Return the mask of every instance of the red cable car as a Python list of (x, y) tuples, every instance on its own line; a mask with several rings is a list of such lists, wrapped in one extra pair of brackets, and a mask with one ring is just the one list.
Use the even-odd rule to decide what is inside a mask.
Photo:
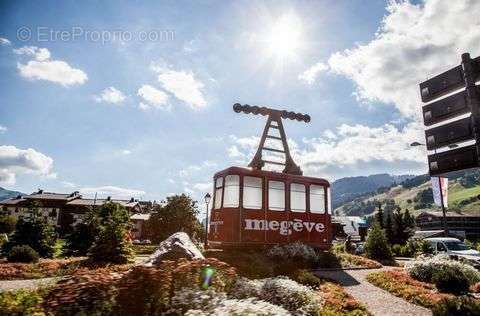
[[(294, 162), (290, 154), (281, 118), (310, 122), (310, 116), (292, 112), (275, 110), (263, 107), (235, 104), (233, 108), (235, 112), (268, 115), (267, 122), (257, 151), (248, 168), (231, 167), (214, 174), (214, 191), (209, 227), (208, 239), (211, 246), (223, 248), (227, 247), (278, 244), (299, 241), (321, 249), (329, 249), (332, 241), (330, 195), (330, 183), (324, 179), (304, 176), (301, 170)], [(264, 160), (262, 155), (265, 150), (284, 157), (284, 161), (274, 160)], [(283, 171), (279, 172), (262, 170), (266, 164), (284, 166)], [(280, 141), (282, 147), (272, 145)]]

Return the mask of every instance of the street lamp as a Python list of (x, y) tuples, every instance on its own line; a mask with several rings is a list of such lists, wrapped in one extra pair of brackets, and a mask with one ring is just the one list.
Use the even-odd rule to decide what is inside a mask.
[(206, 204), (206, 220), (205, 227), (206, 231), (205, 238), (204, 242), (205, 248), (206, 249), (208, 245), (208, 228), (209, 204), (211, 200), (211, 196), (208, 192), (204, 197), (204, 200)]
[[(441, 204), (444, 233), (447, 238), (448, 234), (448, 229), (447, 225), (446, 212), (443, 197), (442, 182), (439, 176), (438, 178), (437, 176), (439, 187)], [(420, 146), (425, 146), (427, 145), (414, 141), (416, 142), (414, 142), (409, 145), (413, 147)], [(452, 149), (458, 147), (458, 145), (456, 144), (450, 144), (448, 147)], [(435, 153), (436, 155), (436, 149), (434, 149)]]

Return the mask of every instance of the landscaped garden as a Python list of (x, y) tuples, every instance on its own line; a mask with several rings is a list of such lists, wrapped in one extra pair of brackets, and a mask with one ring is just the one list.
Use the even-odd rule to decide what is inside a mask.
[(480, 272), (469, 265), (450, 259), (445, 256), (440, 255), (438, 256), (429, 258), (421, 257), (407, 265), (405, 269), (398, 269), (386, 271), (375, 272), (368, 275), (367, 280), (371, 283), (387, 291), (412, 303), (426, 307), (433, 310), (434, 315), (480, 315), (480, 299), (472, 294), (480, 290)]

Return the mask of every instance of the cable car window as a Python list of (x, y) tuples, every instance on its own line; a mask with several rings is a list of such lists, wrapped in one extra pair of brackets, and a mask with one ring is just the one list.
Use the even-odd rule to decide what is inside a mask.
[(282, 211), (286, 210), (285, 209), (285, 183), (278, 181), (269, 181), (268, 184), (269, 184), (268, 193), (268, 202), (269, 210)]
[(252, 177), (246, 176), (244, 177), (243, 192), (243, 204), (244, 208), (255, 209), (262, 209), (262, 178)]
[(301, 184), (293, 183), (290, 186), (290, 197), (291, 211), (296, 212), (305, 212), (306, 208), (306, 192), (305, 185)]
[(331, 191), (329, 186), (327, 189), (327, 210), (328, 214), (332, 214), (332, 210), (331, 197)]
[(315, 213), (321, 213), (321, 214), (325, 213), (325, 191), (323, 186), (317, 185), (311, 185), (310, 188), (310, 212)]
[(239, 176), (237, 175), (229, 175), (225, 177), (225, 183), (224, 198), (223, 207), (238, 207), (239, 205)]
[(223, 177), (219, 177), (221, 178), (217, 178), (215, 185), (215, 204), (214, 208), (217, 209), (221, 208), (222, 199), (223, 189)]

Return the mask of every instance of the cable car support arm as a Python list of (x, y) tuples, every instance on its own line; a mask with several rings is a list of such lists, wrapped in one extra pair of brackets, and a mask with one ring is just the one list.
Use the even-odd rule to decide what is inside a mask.
[[(264, 107), (236, 104), (233, 106), (233, 110), (237, 113), (243, 112), (243, 113), (247, 114), (251, 113), (255, 115), (260, 114), (264, 116), (269, 115), (256, 153), (252, 160), (248, 166), (254, 169), (261, 170), (266, 163), (269, 164), (283, 165), (284, 167), (283, 173), (297, 175), (302, 175), (303, 173), (299, 166), (295, 164), (291, 156), (289, 149), (285, 132), (282, 123), (282, 119), (287, 119), (302, 121), (309, 123), (311, 119), (308, 114), (304, 114), (286, 111), (286, 110), (281, 111)], [(285, 162), (281, 162), (265, 160), (262, 157), (263, 150), (284, 154), (285, 156)], [(282, 142), (283, 150), (267, 147), (265, 147), (265, 142), (267, 138), (270, 139), (279, 140)], [(268, 134), (270, 129), (278, 129), (280, 137)]]

